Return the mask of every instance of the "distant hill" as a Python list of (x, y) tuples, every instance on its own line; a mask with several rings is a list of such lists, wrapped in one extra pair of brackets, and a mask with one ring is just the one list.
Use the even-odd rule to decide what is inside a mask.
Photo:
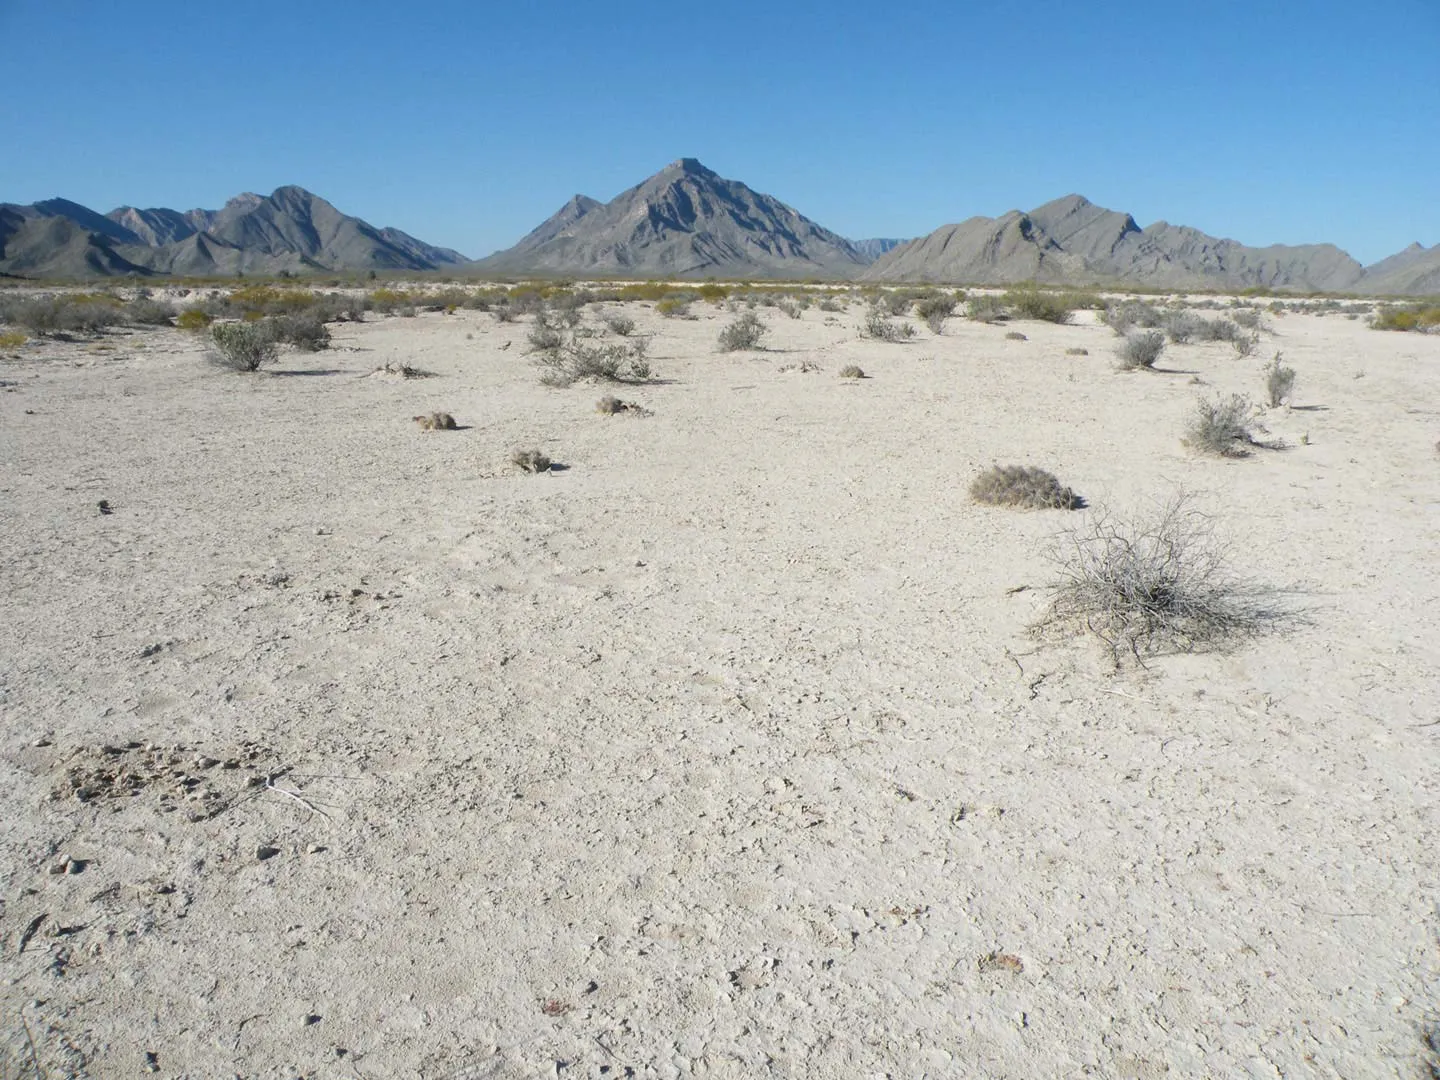
[(881, 256), (861, 277), (872, 281), (943, 281), (1002, 284), (1023, 281), (1136, 284), (1154, 287), (1267, 288), (1342, 291), (1364, 288), (1365, 268), (1341, 250), (1329, 244), (1256, 248), (1163, 222), (1141, 229), (1130, 215), (1102, 208), (1075, 194), (1023, 213), (1015, 210), (998, 218), (975, 217), (937, 230)]
[(776, 198), (756, 192), (740, 182), (724, 179), (694, 159), (684, 157), (605, 204), (579, 194), (514, 246), (480, 261), (473, 268), (483, 273), (529, 273), (691, 277), (852, 278), (869, 261), (850, 242), (810, 220)]
[(1428, 249), (1415, 242), (1402, 251), (1366, 268), (1363, 283), (1366, 291), (1383, 294), (1440, 296), (1440, 243)]
[(157, 274), (199, 276), (229, 276), (239, 272), (263, 274), (366, 270), (417, 271), (464, 267), (470, 261), (453, 250), (430, 245), (394, 228), (379, 229), (340, 211), (325, 200), (297, 186), (285, 186), (266, 196), (247, 192), (232, 199), (219, 211), (121, 207), (104, 216), (69, 200), (54, 199), (25, 206), (0, 203), (0, 273), (58, 279), (121, 274)]
[(871, 238), (873, 239), (852, 240), (851, 244), (862, 257), (868, 262), (872, 262), (907, 241), (901, 239), (881, 238)]

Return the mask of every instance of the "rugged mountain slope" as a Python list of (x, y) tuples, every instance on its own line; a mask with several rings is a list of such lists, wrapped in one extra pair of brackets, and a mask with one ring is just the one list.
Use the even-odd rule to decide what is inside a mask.
[(1364, 269), (1332, 244), (1255, 248), (1163, 222), (1140, 229), (1129, 215), (1101, 208), (1074, 194), (1025, 213), (1013, 211), (997, 219), (973, 218), (958, 225), (950, 225), (881, 257), (862, 277), (871, 280), (927, 280), (1002, 284), (1026, 280), (1086, 283), (1110, 282), (1165, 287), (1263, 287), (1342, 291), (1361, 287)]
[[(429, 270), (467, 265), (468, 260), (453, 250), (432, 246), (394, 229), (379, 229), (348, 215), (303, 188), (288, 186), (265, 197), (248, 192), (230, 200), (220, 211), (119, 208), (104, 216), (67, 200), (50, 200), (28, 206), (0, 205), (0, 272), (61, 278), (123, 273), (148, 273), (227, 276), (240, 271), (261, 274), (334, 270)], [(68, 222), (73, 228), (40, 229), (36, 222)]]
[(772, 277), (852, 277), (867, 261), (846, 239), (816, 224), (777, 199), (721, 177), (694, 159), (681, 159), (605, 204), (578, 195), (516, 245), (475, 264), (483, 272), (524, 273)]
[(1382, 294), (1440, 296), (1440, 243), (1428, 249), (1415, 242), (1402, 251), (1366, 268), (1363, 283), (1364, 291)]

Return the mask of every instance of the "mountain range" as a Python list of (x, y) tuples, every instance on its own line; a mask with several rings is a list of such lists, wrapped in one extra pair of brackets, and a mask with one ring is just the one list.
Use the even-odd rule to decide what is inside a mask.
[(344, 214), (323, 199), (299, 187), (285, 185), (266, 197), (248, 192), (229, 200), (221, 210), (140, 209), (126, 205), (103, 215), (74, 202), (56, 198), (28, 205), (0, 204), (0, 272), (16, 276), (56, 278), (120, 275), (233, 276), (237, 274), (309, 273), (346, 270), (419, 271), (458, 268), (470, 262), (456, 251), (427, 244), (397, 229), (373, 227), (361, 219)]
[(1331, 244), (1249, 246), (1163, 221), (1141, 228), (1132, 217), (1071, 194), (1026, 212), (1015, 210), (995, 218), (973, 217), (909, 241), (889, 239), (848, 240), (811, 220), (780, 200), (718, 175), (693, 158), (682, 158), (607, 202), (577, 194), (512, 247), (476, 261), (389, 228), (376, 228), (299, 187), (281, 187), (268, 196), (242, 193), (218, 211), (120, 208), (103, 215), (58, 197), (31, 205), (0, 204), (0, 275), (51, 279), (120, 275), (222, 276), (333, 271), (442, 271), (478, 276), (518, 276), (820, 279), (1001, 285), (1026, 281), (1163, 288), (1276, 289), (1404, 295), (1440, 294), (1440, 246), (1415, 245), (1367, 267)]

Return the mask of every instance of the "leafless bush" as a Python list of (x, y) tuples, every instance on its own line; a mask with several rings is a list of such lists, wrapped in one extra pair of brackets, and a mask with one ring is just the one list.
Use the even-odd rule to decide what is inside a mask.
[(173, 305), (155, 300), (148, 297), (140, 297), (129, 302), (123, 309), (124, 321), (132, 326), (170, 326), (176, 313)]
[(1083, 628), (1100, 636), (1117, 655), (1122, 647), (1137, 656), (1218, 647), (1261, 633), (1284, 616), (1271, 601), (1275, 593), (1231, 572), (1227, 547), (1217, 540), (1212, 520), (1193, 506), (1183, 491), (1158, 508), (1157, 513), (1132, 519), (1103, 514), (1059, 536), (1048, 554), (1059, 575), (1049, 611), (1038, 627)]
[(1100, 315), (1100, 321), (1111, 327), (1118, 336), (1127, 336), (1133, 328), (1152, 329), (1160, 327), (1165, 319), (1165, 314), (1153, 305), (1146, 302), (1135, 300), (1128, 300), (1108, 305)]
[(1131, 334), (1124, 338), (1117, 350), (1121, 370), (1151, 370), (1164, 350), (1165, 342), (1163, 333), (1152, 331)]
[(957, 305), (957, 299), (952, 295), (944, 293), (918, 300), (915, 305), (915, 314), (924, 320), (928, 328), (937, 335), (942, 333), (945, 321), (952, 316)]
[(534, 352), (550, 352), (560, 349), (565, 342), (565, 337), (560, 331), (548, 325), (537, 322), (527, 334), (527, 341)]
[(1007, 466), (996, 465), (982, 472), (970, 485), (970, 496), (976, 501), (988, 505), (1009, 506), (1030, 509), (1080, 509), (1085, 503), (1069, 488), (1063, 486), (1053, 474), (1038, 468), (1017, 465)]
[(605, 317), (604, 322), (611, 332), (619, 336), (626, 337), (633, 333), (636, 325), (634, 318), (619, 313), (615, 313)]

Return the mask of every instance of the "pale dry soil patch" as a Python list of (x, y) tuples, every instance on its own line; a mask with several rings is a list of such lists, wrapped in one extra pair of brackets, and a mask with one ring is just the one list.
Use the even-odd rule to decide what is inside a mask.
[[(0, 367), (0, 800), (4, 1035), (17, 1053), (27, 1023), (51, 1076), (288, 1077), (1423, 1076), (1421, 1029), (1437, 1008), (1436, 750), (1440, 734), (1440, 338), (1378, 333), (1339, 318), (1283, 317), (1247, 361), (1220, 345), (1171, 347), (1158, 374), (1118, 374), (1106, 327), (951, 323), (901, 346), (859, 340), (860, 309), (769, 320), (768, 351), (715, 354), (724, 311), (673, 321), (633, 303), (659, 383), (545, 390), (525, 352), (525, 327), (471, 312), (335, 326), (336, 348), (248, 377), (206, 367), (196, 340), (179, 332), (115, 333), (96, 344), (33, 343)], [(1229, 652), (1113, 664), (1097, 640), (1038, 642), (1026, 629), (1045, 610), (1046, 540), (1083, 515), (976, 507), (965, 496), (974, 474), (994, 462), (1047, 467), (1099, 509), (1137, 510), (1184, 486), (1234, 542), (1238, 568), (1297, 596), (1306, 621)], [(1189, 455), (1178, 436), (1198, 392), (1259, 392), (1259, 367), (1277, 347), (1299, 372), (1294, 404), (1260, 418), (1290, 449), (1231, 462)], [(508, 465), (515, 449), (539, 449), (567, 468), (532, 477)], [(612, 391), (652, 413), (597, 416), (595, 398)], [(412, 415), (450, 411), (463, 430), (422, 434)], [(415, 381), (363, 377), (388, 361), (434, 372)]]

